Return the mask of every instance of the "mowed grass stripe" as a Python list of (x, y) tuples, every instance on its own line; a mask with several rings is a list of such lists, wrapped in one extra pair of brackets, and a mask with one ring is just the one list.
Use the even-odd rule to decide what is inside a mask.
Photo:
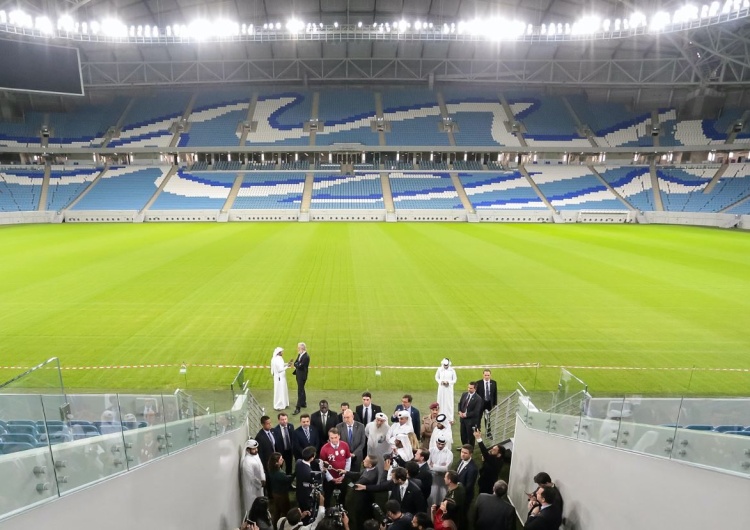
[[(230, 224), (92, 225), (8, 227), (0, 230), (5, 259), (0, 265), (0, 348), (3, 365), (31, 365), (48, 356), (59, 356), (67, 366), (174, 363), (266, 364), (275, 345), (286, 347), (290, 356), (298, 339), (307, 341), (316, 364), (333, 366), (390, 365), (436, 366), (444, 355), (461, 364), (538, 362), (553, 365), (669, 367), (674, 366), (750, 367), (750, 332), (745, 324), (750, 290), (748, 234), (682, 227), (577, 225), (573, 226), (520, 225), (313, 223)], [(433, 374), (413, 370), (374, 379), (368, 370), (323, 370), (315, 379), (320, 388), (360, 388), (361, 380), (385, 388), (430, 388)], [(614, 390), (644, 385), (632, 391), (655, 392), (677, 391), (687, 385), (684, 375), (663, 373), (651, 378), (638, 373), (616, 374), (592, 371), (592, 389)], [(94, 372), (66, 374), (68, 385), (104, 388), (159, 388), (173, 376)], [(697, 384), (728, 393), (746, 393), (721, 372), (701, 376)], [(209, 374), (194, 381), (204, 386), (226, 385)], [(269, 386), (268, 375), (258, 370), (253, 384)]]

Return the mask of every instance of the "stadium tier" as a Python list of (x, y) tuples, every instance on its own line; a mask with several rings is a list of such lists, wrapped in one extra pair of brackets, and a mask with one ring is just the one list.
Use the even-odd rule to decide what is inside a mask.
[(118, 136), (109, 142), (108, 147), (165, 147), (169, 146), (174, 135), (170, 130), (174, 122), (182, 117), (192, 96), (191, 92), (171, 91), (169, 92), (135, 98), (126, 112), (124, 120)]
[(90, 185), (94, 181), (101, 171), (99, 168), (53, 168), (50, 173), (49, 187), (47, 196), (46, 209), (52, 211), (59, 211), (64, 209)]
[(277, 173), (263, 172), (252, 172), (244, 175), (244, 179), (232, 206), (232, 209), (300, 209), (305, 180), (305, 174), (296, 172), (292, 173), (281, 172)]
[[(732, 164), (711, 186), (712, 180), (721, 167), (712, 166), (693, 168), (688, 167), (682, 168), (669, 167), (659, 168), (657, 172), (662, 199), (665, 209), (669, 211), (702, 212), (708, 213), (721, 212), (746, 198), (750, 187), (750, 164)], [(739, 213), (731, 209), (726, 213)]]
[(169, 180), (150, 208), (152, 210), (178, 210), (195, 209), (218, 210), (224, 206), (237, 176), (233, 173), (202, 172), (198, 176), (183, 170), (179, 170)]
[(576, 210), (585, 209), (608, 210), (622, 210), (627, 208), (586, 166), (574, 166), (552, 165), (550, 166), (535, 166), (529, 169), (529, 174), (542, 193), (556, 210)]
[(397, 210), (428, 209), (459, 209), (463, 208), (461, 201), (449, 175), (445, 173), (407, 173), (395, 172), (389, 174), (394, 205)]
[(39, 203), (40, 195), (44, 177), (44, 173), (43, 169), (30, 168), (28, 169), (0, 168), (0, 211), (5, 212), (30, 211), (37, 210)]
[(484, 173), (480, 174), (458, 173), (459, 179), (473, 207), (478, 210), (485, 209), (500, 209), (521, 210), (525, 209), (544, 210), (546, 206), (536, 193), (526, 178), (519, 171), (507, 171), (500, 173)]
[(364, 173), (365, 174), (347, 175), (315, 176), (312, 190), (311, 209), (384, 209), (384, 201), (380, 178), (380, 174)]
[(314, 144), (321, 147), (342, 144), (380, 145), (380, 137), (371, 124), (378, 118), (376, 104), (380, 97), (383, 120), (388, 123), (385, 136), (386, 146), (452, 146), (450, 135), (442, 130), (441, 121), (453, 121), (453, 143), (463, 147), (522, 147), (522, 142), (514, 130), (515, 125), (528, 147), (592, 148), (591, 139), (600, 147), (700, 146), (729, 143), (750, 144), (750, 130), (742, 121), (746, 109), (727, 106), (716, 119), (678, 119), (677, 112), (672, 108), (652, 109), (658, 116), (658, 138), (653, 137), (652, 111), (631, 111), (622, 103), (592, 101), (582, 95), (556, 96), (542, 94), (459, 89), (449, 87), (433, 90), (418, 88), (353, 89), (335, 88), (316, 90), (247, 88), (235, 89), (156, 92), (147, 95), (100, 97), (86, 104), (76, 104), (67, 112), (26, 112), (22, 119), (0, 123), (0, 146), (13, 147), (43, 146), (64, 147), (226, 147), (240, 146), (243, 136), (243, 125), (248, 125), (243, 146), (311, 146), (310, 124), (318, 123)]
[(652, 211), (655, 209), (649, 167), (645, 166), (595, 166), (595, 168), (604, 180), (621, 196), (636, 209), (643, 211)]
[(126, 166), (112, 166), (102, 176), (71, 209), (80, 211), (87, 210), (141, 210), (155, 193), (170, 169), (169, 166), (150, 167)]

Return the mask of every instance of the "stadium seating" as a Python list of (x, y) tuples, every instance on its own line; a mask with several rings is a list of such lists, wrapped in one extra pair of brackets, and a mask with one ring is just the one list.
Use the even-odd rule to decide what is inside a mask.
[(577, 133), (577, 125), (564, 103), (561, 97), (547, 97), (541, 96), (531, 98), (527, 96), (513, 95), (507, 95), (506, 98), (512, 109), (523, 104), (528, 104), (527, 108), (519, 112), (515, 112), (515, 120), (522, 122), (525, 128), (524, 138), (529, 146), (543, 145), (548, 146), (575, 147), (591, 147), (587, 139), (579, 137)]
[(38, 206), (44, 177), (44, 173), (43, 168), (0, 168), (0, 212), (31, 211), (36, 210)]
[(543, 210), (547, 208), (523, 175), (517, 171), (505, 171), (500, 173), (484, 173), (480, 174), (462, 173), (458, 174), (459, 179), (470, 202), (475, 209), (502, 209), (519, 210), (526, 209)]
[(41, 145), (41, 129), (44, 124), (45, 117), (44, 113), (36, 112), (26, 112), (23, 122), (6, 122), (0, 123), (0, 146), (5, 147), (18, 147), (37, 146)]
[(119, 147), (123, 146), (136, 147), (168, 147), (173, 137), (170, 128), (175, 121), (181, 118), (191, 98), (191, 92), (171, 91), (167, 93), (162, 93), (134, 98), (133, 103), (127, 112), (118, 137), (109, 142), (108, 147)]
[(238, 145), (240, 137), (238, 130), (238, 124), (246, 120), (249, 102), (244, 100), (220, 103), (194, 108), (188, 120), (190, 125), (189, 131), (180, 134), (178, 146), (234, 146)]
[(307, 92), (288, 92), (284, 93), (267, 93), (259, 95), (252, 121), (258, 122), (256, 131), (248, 132), (246, 145), (295, 145), (300, 146), (309, 145), (310, 139), (309, 134), (304, 131), (304, 123), (310, 120), (312, 112), (312, 94)]
[(616, 197), (586, 166), (558, 165), (536, 166), (528, 170), (529, 174), (539, 188), (542, 193), (556, 210), (604, 209), (615, 210), (622, 210), (626, 208)]
[(376, 117), (375, 101), (373, 92), (369, 90), (357, 89), (330, 89), (319, 92), (319, 104), (318, 119), (324, 126), (323, 130), (316, 134), (316, 145), (331, 145), (337, 143), (356, 143), (364, 145), (379, 145), (379, 137), (377, 133), (372, 132), (370, 124)]
[(674, 211), (697, 212), (718, 212), (729, 206), (750, 195), (750, 165), (742, 164), (731, 164), (708, 194), (705, 190), (718, 169), (719, 165), (713, 165), (694, 167), (664, 167), (657, 170), (662, 198), (665, 210)]
[(113, 166), (106, 171), (102, 177), (78, 203), (71, 210), (141, 210), (156, 191), (169, 170), (169, 166), (148, 167), (130, 166)]
[(67, 112), (50, 113), (48, 123), (51, 133), (47, 145), (65, 147), (76, 146), (85, 147), (89, 146), (100, 147), (109, 128), (115, 126), (126, 107), (129, 99), (121, 96), (116, 96), (105, 102), (80, 106)]
[(613, 188), (635, 208), (641, 211), (652, 211), (655, 209), (649, 167), (645, 166), (601, 166), (597, 165), (595, 168), (605, 181)]
[(311, 209), (384, 209), (384, 203), (379, 174), (366, 173), (360, 174), (352, 175), (316, 176), (313, 183)]
[(93, 182), (100, 172), (100, 168), (68, 168), (60, 167), (58, 168), (53, 168), (50, 174), (50, 178), (46, 204), (46, 209), (52, 211), (58, 211), (62, 210), (66, 207), (84, 190)]
[(305, 174), (298, 172), (289, 173), (285, 172), (273, 173), (261, 172), (245, 174), (241, 187), (231, 209), (300, 209), (305, 178)]
[[(467, 161), (455, 160), (452, 165), (455, 170), (466, 171), (481, 171), (484, 169), (482, 165), (479, 161)], [(495, 167), (494, 169), (503, 169)]]
[(407, 210), (416, 209), (462, 209), (463, 206), (448, 173), (410, 173), (392, 172), (389, 176), (395, 209)]
[(172, 176), (149, 209), (156, 210), (200, 209), (217, 210), (222, 208), (228, 197), (236, 178), (234, 173), (203, 172), (199, 175), (195, 175), (185, 170), (180, 169)]

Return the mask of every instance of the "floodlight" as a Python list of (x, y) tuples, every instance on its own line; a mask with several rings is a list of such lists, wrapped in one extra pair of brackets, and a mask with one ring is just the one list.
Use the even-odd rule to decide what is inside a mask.
[(422, 25), (421, 21), (417, 20), (414, 25), (415, 26), (415, 30), (419, 31), (422, 27)]
[(642, 12), (636, 12), (629, 18), (628, 23), (629, 27), (633, 29), (637, 29), (638, 27), (645, 26), (647, 22), (646, 17)]
[(546, 35), (547, 33), (547, 28), (546, 24), (542, 24), (541, 27), (541, 31), (539, 32), (543, 35)]
[(750, 0), (743, 0), (742, 4), (742, 8), (745, 9), (749, 9), (750, 7)]
[(0, 10), (0, 23), (5, 24), (7, 23), (7, 15), (5, 11), (4, 10)]
[[(429, 24), (429, 28), (431, 29), (433, 28), (433, 24), (431, 21)], [(747, 3), (748, 0), (746, 0)]]
[(610, 31), (611, 23), (610, 19), (605, 19), (602, 24), (603, 30), (606, 32)]
[(532, 35), (533, 33), (533, 28), (532, 24), (528, 24), (527, 29), (527, 35)]
[(708, 15), (709, 8), (708, 6), (704, 4), (701, 8), (700, 14), (700, 18), (706, 18)]
[(33, 28), (33, 21), (32, 16), (24, 12), (19, 9), (15, 9), (9, 13), (9, 18), (10, 24), (20, 27), (25, 28)]
[[(111, 18), (107, 18), (102, 21), (100, 29), (102, 34), (106, 37), (128, 37), (128, 29), (126, 25), (120, 21)], [(130, 33), (132, 37), (135, 31), (132, 25)]]
[(286, 29), (292, 33), (297, 33), (301, 32), (304, 28), (304, 24), (301, 20), (297, 19), (290, 19), (286, 24)]
[(86, 34), (88, 33), (88, 25), (86, 22), (82, 22), (84, 23), (81, 23), (81, 33)]
[(732, 7), (732, 0), (726, 0), (722, 8), (722, 14), (725, 14), (730, 12)]
[(715, 1), (710, 4), (709, 11), (709, 16), (713, 17), (717, 15), (719, 11), (720, 7), (720, 6), (719, 2)]
[[(600, 29), (601, 21), (598, 16), (585, 16), (573, 25), (573, 34), (583, 35), (592, 34), (596, 33)], [(566, 33), (570, 33), (568, 31), (566, 24)]]
[(360, 21), (359, 21), (357, 26), (358, 28), (362, 28), (363, 23)]
[(569, 23), (566, 23), (564, 29), (565, 29), (565, 33), (566, 35), (570, 35), (571, 33), (571, 27)]
[(662, 30), (670, 24), (670, 16), (667, 12), (659, 11), (652, 17), (649, 29), (657, 32)]
[(279, 22), (276, 23), (276, 28), (277, 30), (281, 29), (281, 23)]
[(338, 28), (339, 26), (338, 22), (336, 22), (338, 21), (334, 22), (334, 28)]
[(52, 23), (48, 17), (44, 16), (42, 17), (37, 17), (35, 21), (35, 28), (44, 34), (52, 34), (54, 30)]
[[(377, 27), (377, 22), (373, 22), (373, 28)], [(381, 26), (382, 28), (382, 23)]]
[(169, 26), (167, 26), (166, 29), (166, 33), (167, 37), (171, 37), (172, 35), (172, 28)]
[(621, 21), (619, 18), (615, 20), (615, 22), (614, 27), (615, 31), (620, 31), (622, 22)]
[(562, 23), (558, 23), (557, 26), (557, 33), (562, 35), (563, 29)]
[(549, 24), (548, 35), (554, 36), (556, 33), (556, 27), (554, 23)]
[(135, 33), (136, 29), (135, 26), (131, 25), (129, 28), (129, 32), (128, 33), (130, 37), (135, 37)]
[(672, 18), (673, 23), (675, 24), (687, 22), (698, 18), (699, 12), (697, 6), (688, 4), (683, 6), (676, 10)]

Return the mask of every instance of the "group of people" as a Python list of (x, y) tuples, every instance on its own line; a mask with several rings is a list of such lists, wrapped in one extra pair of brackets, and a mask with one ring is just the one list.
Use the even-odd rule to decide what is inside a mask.
[[(429, 405), (429, 413), (422, 415), (412, 402), (412, 396), (405, 393), (390, 415), (374, 402), (371, 392), (361, 393), (361, 403), (352, 408), (348, 402), (341, 403), (338, 411), (331, 410), (328, 400), (320, 400), (316, 412), (301, 413), (306, 406), (305, 384), (309, 373), (310, 357), (304, 343), (298, 343), (296, 358), (285, 361), (283, 348), (275, 348), (271, 364), (274, 386), (275, 426), (270, 416), (262, 416), (260, 431), (246, 443), (242, 464), (242, 482), (245, 507), (252, 512), (268, 512), (267, 520), (279, 530), (315, 528), (323, 519), (324, 508), (332, 508), (339, 514), (346, 508), (346, 528), (352, 530), (374, 530), (372, 518), (385, 518), (391, 528), (433, 528), (437, 530), (468, 530), (471, 516), (474, 528), (508, 530), (515, 528), (515, 511), (506, 500), (507, 484), (499, 478), (505, 459), (505, 449), (499, 445), (486, 446), (482, 437), (482, 417), (488, 434), (492, 428), (487, 412), (497, 404), (497, 385), (488, 369), (483, 371), (481, 380), (469, 382), (456, 403), (454, 392), (457, 377), (449, 359), (443, 359), (435, 375), (438, 387), (437, 400)], [(529, 528), (543, 528), (552, 513), (547, 507), (553, 504), (552, 493), (542, 486), (534, 494), (534, 507), (530, 505)], [(294, 426), (285, 410), (290, 404), (285, 372), (293, 366), (298, 386), (298, 396), (293, 415), (299, 415), (299, 425)], [(458, 420), (461, 446), (454, 447), (452, 427)], [(477, 445), (483, 459), (479, 467), (472, 458)], [(296, 488), (296, 505), (292, 506), (290, 495)], [(384, 506), (384, 512), (379, 513), (373, 506)], [(345, 523), (339, 515), (339, 528)], [(458, 457), (454, 463), (454, 451), (458, 451)], [(475, 490), (480, 494), (474, 503)]]

